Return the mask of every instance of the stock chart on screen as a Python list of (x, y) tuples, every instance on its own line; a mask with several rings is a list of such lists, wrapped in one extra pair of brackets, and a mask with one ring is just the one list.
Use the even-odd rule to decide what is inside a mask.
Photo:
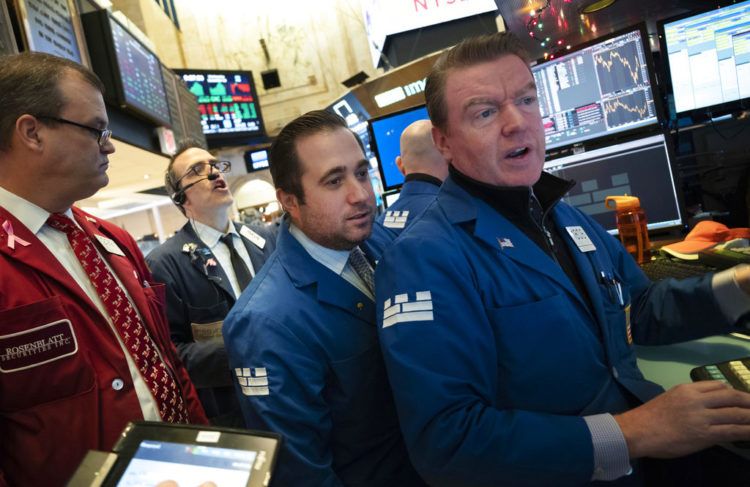
[(532, 67), (532, 71), (536, 82), (548, 149), (585, 141), (658, 123), (650, 73), (643, 41), (643, 34), (640, 29), (607, 37), (570, 53)]
[(181, 75), (189, 90), (197, 99), (200, 111), (203, 130), (206, 135), (263, 135), (264, 129), (251, 72), (217, 72), (190, 70), (175, 70)]

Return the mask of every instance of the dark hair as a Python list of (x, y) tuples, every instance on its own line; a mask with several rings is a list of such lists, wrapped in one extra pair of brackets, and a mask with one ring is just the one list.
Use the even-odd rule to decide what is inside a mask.
[(57, 117), (67, 102), (59, 88), (60, 81), (65, 75), (75, 74), (104, 94), (104, 87), (100, 79), (89, 69), (75, 62), (49, 54), (33, 52), (25, 52), (20, 54), (9, 55), (0, 57), (0, 150), (9, 150), (16, 121), (24, 114), (37, 116), (42, 114)]
[(177, 158), (189, 149), (195, 148), (206, 149), (205, 144), (200, 140), (192, 138), (186, 138), (178, 142), (176, 152), (170, 157), (168, 165), (165, 172), (164, 183), (165, 189), (168, 195), (184, 215), (186, 213), (183, 207), (184, 201), (184, 197), (180, 197), (178, 193), (182, 194), (178, 182), (179, 177), (174, 173), (173, 166)]
[(364, 148), (360, 139), (348, 127), (343, 118), (333, 113), (323, 110), (315, 110), (304, 114), (287, 124), (278, 135), (272, 144), (269, 157), (270, 170), (275, 187), (295, 196), (304, 205), (304, 193), (301, 181), (302, 174), (299, 155), (296, 149), (296, 143), (299, 139), (319, 133), (341, 129), (350, 131), (364, 153)]
[(529, 54), (523, 46), (519, 38), (508, 32), (497, 33), (468, 38), (443, 53), (436, 61), (427, 77), (425, 89), (425, 99), (429, 116), (432, 124), (442, 130), (446, 130), (447, 118), (447, 110), (445, 100), (445, 86), (448, 73), (452, 70), (492, 61), (507, 55), (516, 55), (528, 64), (530, 60)]

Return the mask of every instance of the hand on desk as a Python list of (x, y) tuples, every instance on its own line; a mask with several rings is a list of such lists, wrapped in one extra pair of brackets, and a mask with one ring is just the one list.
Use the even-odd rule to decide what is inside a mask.
[(735, 270), (734, 279), (737, 284), (746, 294), (750, 295), (750, 265), (739, 265), (734, 268)]
[(697, 383), (682, 384), (674, 387), (643, 405), (621, 414), (615, 417), (625, 437), (631, 458), (649, 457), (660, 458), (672, 458), (687, 455), (719, 443), (750, 440), (750, 394), (736, 390), (717, 381), (702, 381)]

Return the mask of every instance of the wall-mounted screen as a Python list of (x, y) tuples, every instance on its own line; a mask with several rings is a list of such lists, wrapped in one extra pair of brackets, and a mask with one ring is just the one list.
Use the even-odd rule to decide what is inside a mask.
[(245, 152), (244, 157), (247, 173), (269, 168), (269, 158), (267, 149), (259, 149)]
[(531, 68), (536, 82), (545, 131), (547, 149), (555, 148), (601, 138), (645, 127), (658, 128), (658, 111), (653, 91), (654, 79), (649, 56), (644, 40), (646, 36), (644, 26), (613, 34), (586, 44), (564, 55), (538, 64)]
[(93, 69), (105, 84), (107, 100), (116, 104), (124, 109), (159, 125), (171, 125), (169, 106), (162, 76), (161, 64), (157, 56), (104, 9), (84, 14), (82, 18)]
[[(703, 112), (708, 116), (723, 114), (739, 109), (746, 109), (750, 98), (750, 0), (701, 13), (685, 15), (659, 22), (659, 28), (662, 50), (666, 54), (667, 68), (676, 114)], [(718, 2), (711, 2), (712, 6)]]
[(373, 119), (369, 123), (371, 146), (379, 162), (378, 166), (385, 191), (398, 188), (404, 183), (404, 177), (396, 165), (396, 158), (400, 153), (400, 140), (401, 134), (406, 127), (417, 120), (429, 119), (426, 107), (423, 105), (411, 108)]
[(648, 228), (652, 230), (679, 226), (682, 222), (679, 196), (672, 169), (673, 152), (663, 133), (592, 150), (545, 162), (544, 170), (566, 179), (573, 179), (578, 183), (563, 199), (590, 216), (611, 233), (616, 233), (616, 219), (613, 211), (605, 207), (604, 201), (607, 196), (630, 194), (638, 197), (647, 216)]
[(196, 97), (199, 107), (203, 131), (208, 140), (225, 138), (238, 139), (243, 137), (250, 138), (264, 135), (265, 131), (252, 72), (248, 71), (234, 71), (200, 70), (193, 69), (187, 70), (178, 69), (174, 71), (180, 75), (191, 93)]
[(361, 141), (365, 150), (366, 157), (370, 160), (374, 157), (371, 147), (368, 129), (368, 123), (369, 115), (368, 113), (353, 93), (349, 92), (326, 108), (327, 111), (334, 113), (342, 117), (345, 121), (347, 125), (358, 137)]
[(78, 13), (75, 2), (70, 0), (15, 0), (14, 6), (19, 17), (25, 46), (29, 51), (42, 52), (72, 60), (81, 64), (88, 65), (88, 58), (86, 54), (86, 47), (82, 40), (81, 30)]

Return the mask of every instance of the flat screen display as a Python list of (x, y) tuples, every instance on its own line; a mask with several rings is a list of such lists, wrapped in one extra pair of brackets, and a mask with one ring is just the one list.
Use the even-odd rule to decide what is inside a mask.
[(225, 137), (258, 136), (264, 134), (264, 128), (252, 73), (247, 71), (174, 70), (182, 78), (189, 90), (197, 99), (204, 133), (208, 138)]
[(750, 96), (750, 0), (705, 12), (659, 22), (662, 51), (666, 53), (668, 74), (674, 101), (675, 113), (680, 114), (697, 110), (718, 114), (740, 107), (740, 102), (746, 102)]
[(368, 160), (372, 160), (374, 156), (371, 149), (370, 138), (368, 130), (368, 123), (369, 115), (366, 109), (362, 105), (354, 94), (350, 92), (327, 107), (326, 110), (336, 114), (344, 119), (348, 127), (355, 133), (362, 143), (365, 150), (365, 154)]
[[(140, 444), (129, 464), (116, 485), (120, 487), (133, 487), (167, 485), (189, 486), (187, 485), (209, 486), (245, 487), (248, 483), (258, 452), (193, 444), (185, 444), (152, 440), (144, 440)], [(167, 481), (175, 483), (163, 484)]]
[(611, 233), (617, 233), (615, 212), (605, 207), (604, 201), (607, 196), (626, 195), (637, 196), (646, 214), (650, 230), (679, 226), (682, 222), (680, 201), (672, 169), (672, 152), (665, 135), (659, 134), (552, 160), (545, 163), (544, 170), (563, 178), (575, 180), (577, 184), (565, 195), (564, 200), (590, 216)]
[(640, 27), (599, 39), (564, 55), (536, 65), (532, 69), (538, 92), (540, 109), (543, 119), (547, 149), (580, 143), (648, 126), (658, 127), (657, 109), (653, 92), (653, 74), (644, 41), (645, 29)]
[(247, 173), (269, 168), (269, 158), (267, 149), (260, 149), (262, 150), (247, 151), (244, 155)]
[(400, 140), (401, 134), (406, 127), (417, 120), (429, 119), (426, 107), (422, 106), (411, 108), (373, 119), (369, 123), (373, 151), (379, 162), (378, 166), (385, 191), (398, 188), (404, 183), (404, 177), (396, 165), (396, 158), (400, 153)]
[(170, 125), (170, 117), (169, 106), (162, 76), (161, 64), (157, 56), (148, 49), (116, 20), (111, 16), (109, 20), (111, 29), (113, 43), (120, 80), (122, 84), (123, 95), (125, 104), (143, 113), (162, 125)]

